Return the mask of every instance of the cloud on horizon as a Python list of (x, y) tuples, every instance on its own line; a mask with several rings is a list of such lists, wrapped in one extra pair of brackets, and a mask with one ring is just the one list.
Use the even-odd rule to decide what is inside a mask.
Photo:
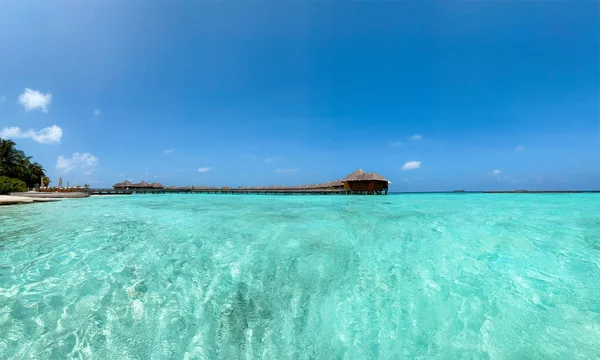
[(417, 141), (422, 139), (422, 135), (418, 134), (416, 134), (412, 136), (411, 139)]
[(174, 152), (174, 150), (172, 149), (167, 149), (165, 150), (164, 150), (163, 154), (169, 154)]
[(297, 169), (276, 169), (272, 171), (275, 173), (283, 173), (296, 172), (300, 171)]
[(494, 169), (491, 173), (491, 175), (495, 176), (501, 174), (501, 171), (497, 169)]
[(390, 145), (393, 147), (398, 147), (403, 145), (403, 143), (401, 142), (395, 142)]
[(52, 101), (52, 94), (50, 93), (44, 94), (36, 90), (32, 90), (28, 88), (25, 88), (24, 92), (19, 96), (18, 100), (20, 104), (24, 106), (25, 110), (28, 112), (33, 111), (38, 109), (44, 112), (48, 112), (48, 107)]
[(198, 168), (197, 172), (207, 172), (211, 170), (213, 168), (209, 167), (201, 167), (199, 168)]
[(31, 129), (24, 131), (19, 127), (5, 127), (0, 133), (0, 137), (5, 138), (16, 139), (29, 138), (36, 142), (44, 144), (53, 144), (60, 143), (61, 138), (63, 133), (61, 128), (56, 125), (44, 128), (38, 131)]
[(56, 168), (64, 173), (66, 173), (76, 168), (82, 168), (86, 169), (85, 175), (88, 175), (95, 171), (95, 167), (98, 165), (99, 159), (95, 156), (88, 152), (81, 153), (77, 152), (72, 154), (71, 158), (66, 158), (60, 155), (57, 160)]
[(408, 161), (403, 165), (401, 169), (404, 170), (412, 170), (420, 168), (421, 164), (421, 161)]

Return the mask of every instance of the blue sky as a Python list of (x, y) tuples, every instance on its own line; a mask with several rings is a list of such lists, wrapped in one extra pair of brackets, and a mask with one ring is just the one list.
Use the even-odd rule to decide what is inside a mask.
[(600, 75), (599, 4), (595, 2), (440, 2), (430, 3), (300, 2), (208, 3), (185, 1), (3, 2), (0, 8), (0, 132), (45, 166), (54, 181), (60, 176), (73, 183), (109, 186), (124, 179), (156, 181), (169, 185), (258, 185), (311, 183), (338, 179), (358, 168), (379, 172), (392, 181), (391, 190), (402, 191), (469, 189), (533, 189), (600, 188)]

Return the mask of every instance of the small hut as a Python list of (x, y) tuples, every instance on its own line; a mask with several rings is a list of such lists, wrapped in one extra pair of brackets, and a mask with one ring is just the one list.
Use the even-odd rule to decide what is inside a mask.
[(343, 180), (337, 180), (333, 181), (331, 186), (335, 189), (343, 189), (344, 185), (342, 181)]
[(383, 193), (387, 194), (389, 181), (379, 174), (375, 172), (369, 173), (364, 172), (362, 168), (352, 173), (342, 180), (345, 189), (354, 193), (380, 194)]
[(125, 181), (121, 183), (117, 183), (113, 185), (113, 188), (116, 189), (127, 189), (131, 187), (132, 185), (132, 184), (129, 180), (125, 180)]

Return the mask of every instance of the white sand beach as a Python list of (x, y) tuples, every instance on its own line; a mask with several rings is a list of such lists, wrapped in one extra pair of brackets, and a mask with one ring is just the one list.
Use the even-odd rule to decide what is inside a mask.
[(39, 202), (58, 201), (62, 199), (55, 198), (35, 197), (37, 198), (18, 196), (4, 195), (0, 195), (0, 205), (8, 205), (27, 204)]

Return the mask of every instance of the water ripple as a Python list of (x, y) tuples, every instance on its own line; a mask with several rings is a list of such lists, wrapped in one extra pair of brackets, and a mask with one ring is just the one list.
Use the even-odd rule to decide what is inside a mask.
[(597, 195), (425, 195), (371, 197), (167, 196), (83, 199), (0, 209), (0, 358), (231, 359), (397, 359), (406, 358), (481, 359), (530, 358), (569, 359), (595, 359), (600, 353), (600, 206)]

